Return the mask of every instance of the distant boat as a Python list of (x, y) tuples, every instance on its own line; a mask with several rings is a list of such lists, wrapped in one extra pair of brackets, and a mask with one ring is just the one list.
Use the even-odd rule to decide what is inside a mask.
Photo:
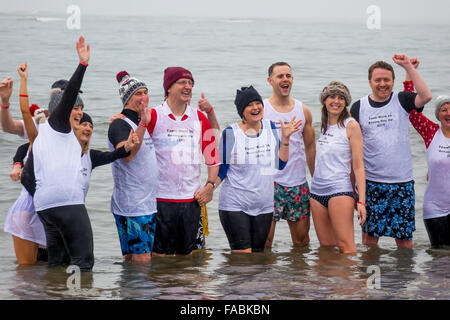
[(49, 22), (60, 21), (64, 20), (63, 18), (53, 17), (35, 17), (36, 21), (43, 22)]
[(229, 20), (225, 20), (225, 22), (230, 23), (251, 23), (254, 21), (250, 19), (227, 19)]

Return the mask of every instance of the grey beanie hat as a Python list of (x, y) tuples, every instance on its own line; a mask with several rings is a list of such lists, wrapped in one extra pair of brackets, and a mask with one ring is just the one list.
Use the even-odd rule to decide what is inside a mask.
[(435, 109), (435, 115), (438, 120), (439, 120), (439, 115), (440, 109), (443, 104), (450, 103), (450, 96), (446, 95), (441, 95), (437, 97), (434, 103)]
[(116, 78), (119, 84), (119, 95), (121, 99), (123, 106), (125, 106), (128, 101), (134, 93), (138, 90), (142, 88), (144, 88), (148, 89), (146, 84), (136, 78), (132, 77), (131, 78), (127, 71), (120, 71), (116, 76)]
[[(48, 106), (48, 110), (50, 115), (54, 111), (60, 102), (61, 102), (64, 91), (59, 88), (53, 88), (51, 91), (50, 96), (50, 100)], [(76, 106), (81, 105), (83, 109), (84, 108), (84, 104), (79, 94), (78, 93), (74, 106)]]
[(346, 85), (341, 82), (335, 81), (331, 81), (328, 85), (324, 87), (320, 95), (319, 99), (322, 105), (325, 105), (325, 100), (330, 96), (336, 94), (338, 94), (344, 97), (346, 101), (346, 106), (350, 105), (351, 101), (351, 97), (350, 92)]

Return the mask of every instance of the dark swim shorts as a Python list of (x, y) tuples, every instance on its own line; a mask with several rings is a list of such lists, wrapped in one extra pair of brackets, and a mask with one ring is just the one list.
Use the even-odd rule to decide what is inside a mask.
[(382, 236), (387, 236), (402, 240), (412, 240), (415, 229), (415, 204), (414, 181), (403, 183), (399, 183), (395, 184), (366, 181), (366, 204), (367, 212), (366, 221), (362, 227), (362, 231), (373, 237), (378, 238)]
[(156, 221), (157, 225), (155, 235), (154, 253), (173, 255), (174, 254), (188, 255), (197, 248), (196, 244), (197, 242), (201, 220), (201, 208), (197, 201), (181, 202), (173, 202), (157, 201), (157, 206)]
[(266, 213), (255, 216), (251, 216), (241, 211), (231, 211), (219, 210), (219, 214), (220, 220), (228, 240), (231, 250), (242, 250), (251, 248), (253, 252), (260, 252), (264, 251), (265, 243), (269, 233), (272, 221), (273, 213)]

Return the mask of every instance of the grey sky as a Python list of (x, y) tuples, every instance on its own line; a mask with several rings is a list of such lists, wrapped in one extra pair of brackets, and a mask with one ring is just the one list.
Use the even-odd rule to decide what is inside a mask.
[(313, 20), (342, 21), (366, 21), (369, 15), (365, 12), (370, 5), (376, 5), (380, 7), (382, 21), (389, 22), (412, 23), (447, 23), (450, 10), (450, 0), (401, 0), (397, 1), (381, 0), (285, 0), (281, 1), (271, 0), (120, 0), (0, 0), (0, 12), (6, 13), (17, 11), (26, 11), (34, 14), (45, 13), (51, 13), (59, 15), (66, 15), (66, 9), (71, 3), (79, 6), (82, 14), (91, 15), (124, 15), (129, 16), (138, 15), (161, 16), (221, 16), (244, 18), (263, 17), (276, 18), (293, 18)]

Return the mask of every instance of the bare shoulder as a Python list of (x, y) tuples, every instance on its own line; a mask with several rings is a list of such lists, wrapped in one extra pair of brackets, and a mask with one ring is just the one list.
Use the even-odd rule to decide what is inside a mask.
[(347, 127), (355, 129), (360, 129), (360, 125), (359, 124), (354, 118), (350, 118), (350, 120), (347, 125)]
[(361, 129), (359, 124), (355, 119), (351, 118), (346, 127), (347, 135), (349, 137), (355, 134), (361, 135)]

